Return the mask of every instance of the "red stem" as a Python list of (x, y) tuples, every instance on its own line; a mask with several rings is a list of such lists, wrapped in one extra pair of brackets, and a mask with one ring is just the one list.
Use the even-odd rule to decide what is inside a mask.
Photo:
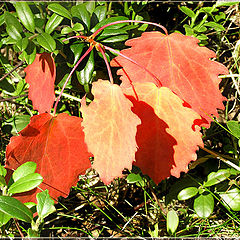
[(157, 81), (159, 87), (163, 86), (162, 85), (161, 81), (151, 72), (146, 68), (140, 64), (138, 63), (134, 60), (115, 50), (107, 46), (102, 46), (106, 49), (121, 56), (126, 59), (135, 64), (146, 71), (148, 73)]
[(107, 68), (109, 77), (111, 83), (114, 84), (113, 78), (112, 75), (111, 69), (106, 56), (104, 51), (100, 45), (97, 47), (98, 49), (101, 53), (102, 54)]
[(159, 24), (154, 23), (145, 21), (129, 20), (122, 20), (120, 21), (112, 22), (103, 26), (96, 31), (92, 34), (92, 38), (93, 38), (100, 32), (105, 28), (112, 25), (128, 22), (140, 23), (152, 25), (159, 27), (164, 31), (167, 36), (168, 34), (168, 32), (166, 28)]
[(94, 46), (90, 46), (87, 51), (86, 51), (75, 65), (71, 71), (65, 82), (61, 91), (58, 97), (54, 106), (54, 110), (53, 114), (55, 117), (57, 106), (59, 102), (63, 92), (67, 84), (73, 73), (76, 69), (82, 60), (92, 51), (93, 47)]

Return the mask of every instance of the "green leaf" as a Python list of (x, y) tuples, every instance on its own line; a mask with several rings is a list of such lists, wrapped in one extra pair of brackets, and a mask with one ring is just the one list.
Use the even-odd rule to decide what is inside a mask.
[(193, 29), (198, 32), (203, 32), (207, 31), (207, 28), (204, 26), (200, 24), (198, 25), (196, 25)]
[(64, 18), (60, 16), (55, 13), (53, 13), (53, 14), (49, 19), (45, 27), (45, 32), (49, 34), (51, 34), (58, 25), (59, 27), (60, 22), (61, 23), (63, 19)]
[(216, 30), (217, 31), (224, 31), (225, 29), (222, 25), (214, 22), (208, 22), (203, 25), (206, 26), (207, 26), (212, 28)]
[(75, 31), (83, 31), (84, 30), (84, 26), (80, 23), (75, 23), (73, 27), (71, 28)]
[(45, 32), (43, 30), (45, 22), (45, 19), (39, 18), (35, 18), (35, 20), (36, 30), (40, 33)]
[(42, 183), (43, 179), (41, 175), (37, 173), (33, 173), (19, 179), (15, 182), (9, 187), (8, 192), (12, 194), (24, 192), (29, 191), (35, 188), (40, 184)]
[[(93, 28), (91, 30), (92, 33), (99, 29), (101, 27), (109, 23), (122, 20), (128, 20), (128, 18), (126, 17), (122, 17), (122, 16), (120, 17), (114, 17), (108, 18), (100, 22)], [(120, 23), (118, 24), (117, 24), (107, 27), (107, 29), (119, 29), (125, 26), (126, 25), (128, 25), (128, 23)]]
[(194, 209), (199, 217), (205, 218), (209, 217), (212, 213), (214, 208), (214, 201), (213, 197), (210, 193), (206, 194), (203, 193), (203, 194), (198, 197), (194, 200)]
[(4, 18), (4, 14), (3, 14), (1, 15), (0, 16), (0, 26), (4, 24), (5, 20)]
[(74, 61), (73, 65), (75, 65), (80, 58), (82, 52), (85, 46), (85, 44), (83, 43), (79, 43), (77, 44), (72, 44), (70, 47), (70, 48), (74, 55)]
[(145, 186), (145, 182), (141, 175), (140, 174), (130, 173), (127, 177), (127, 182), (130, 184), (136, 183), (136, 185), (140, 187), (143, 186), (141, 187)]
[(106, 19), (107, 11), (107, 10), (106, 6), (99, 6), (96, 8), (95, 9), (92, 15), (91, 22), (93, 26), (102, 21), (105, 19)]
[(22, 38), (21, 34), (19, 33), (14, 25), (10, 25), (12, 26), (7, 26), (6, 29), (7, 32), (12, 39), (13, 37), (13, 39), (18, 41), (19, 40)]
[(38, 194), (36, 195), (38, 204), (37, 205), (37, 211), (39, 216), (43, 219), (56, 210), (54, 206), (54, 202), (51, 198), (47, 190), (44, 191), (40, 193), (36, 193)]
[(27, 202), (23, 204), (28, 207), (28, 208), (32, 210), (32, 208), (36, 208), (37, 204), (32, 202)]
[(6, 38), (2, 38), (1, 43), (7, 45), (16, 44), (17, 40), (18, 39), (13, 39), (13, 38), (9, 36)]
[(77, 72), (77, 77), (79, 82), (83, 85), (87, 83), (91, 83), (92, 81), (92, 76), (94, 69), (95, 62), (94, 61), (94, 53), (92, 50), (89, 56), (88, 60), (85, 66), (81, 71)]
[(5, 177), (7, 173), (7, 171), (1, 164), (0, 167), (0, 176), (1, 176)]
[(191, 198), (195, 196), (196, 194), (197, 196), (198, 190), (196, 187), (188, 187), (184, 189), (179, 192), (178, 197), (177, 195), (178, 200), (186, 200)]
[(7, 27), (9, 26), (13, 26), (15, 27), (17, 32), (20, 33), (24, 30), (23, 29), (21, 25), (17, 19), (14, 15), (8, 12), (5, 12), (4, 14), (5, 22)]
[(50, 52), (53, 52), (54, 51), (56, 47), (56, 43), (54, 39), (53, 38), (52, 36), (47, 33), (43, 33), (39, 35), (38, 34), (37, 39), (38, 43), (44, 48)]
[(30, 162), (27, 162), (18, 167), (14, 172), (12, 176), (14, 181), (15, 182), (21, 178), (25, 177), (26, 176), (35, 172), (37, 166), (38, 165), (34, 162), (28, 161)]
[(218, 22), (218, 21), (226, 19), (226, 14), (223, 12), (219, 12), (219, 14), (215, 16), (216, 21)]
[(32, 12), (27, 2), (16, 2), (15, 5), (16, 11), (19, 18), (22, 23), (26, 28), (29, 31), (34, 33), (35, 31), (35, 26), (34, 17)]
[(71, 27), (67, 26), (65, 27), (61, 30), (61, 34), (67, 34), (74, 31), (73, 30)]
[(191, 18), (194, 18), (195, 17), (195, 13), (190, 9), (187, 7), (184, 6), (180, 7), (180, 10), (184, 13)]
[(74, 6), (71, 9), (72, 16), (78, 18), (81, 22), (86, 30), (89, 30), (90, 28), (90, 15), (88, 11), (87, 11), (85, 6), (82, 4)]
[(8, 186), (7, 185), (5, 179), (3, 176), (0, 176), (0, 187)]
[(236, 137), (236, 138), (240, 138), (240, 122), (231, 120), (232, 121), (228, 121), (227, 124), (228, 129), (231, 131), (232, 135)]
[(226, 206), (226, 207), (230, 207), (233, 211), (240, 211), (240, 190), (238, 188), (234, 188), (230, 190), (225, 193), (219, 193), (220, 197), (223, 199)]
[(91, 15), (95, 9), (95, 7), (96, 3), (93, 1), (88, 1), (82, 4), (86, 7), (87, 12), (88, 11)]
[(0, 227), (1, 227), (7, 223), (11, 218), (11, 216), (5, 213), (0, 211)]
[(193, 36), (194, 35), (194, 31), (189, 25), (185, 24), (182, 26), (185, 28), (185, 32), (187, 36)]
[(131, 183), (130, 184), (139, 182), (143, 180), (140, 174), (130, 173), (127, 177), (127, 183)]
[(31, 223), (33, 216), (32, 212), (22, 203), (18, 200), (9, 196), (0, 196), (0, 211), (11, 216), (13, 218), (14, 218), (27, 222)]
[(29, 124), (31, 116), (29, 115), (16, 115), (14, 118), (14, 126), (17, 132), (17, 133), (21, 131), (23, 129)]
[(120, 35), (109, 37), (100, 41), (103, 43), (112, 43), (124, 41), (128, 39), (128, 35), (126, 34), (122, 34), (124, 35)]
[(204, 13), (208, 13), (210, 15), (214, 12), (215, 12), (219, 10), (217, 9), (213, 6), (211, 7), (202, 7), (199, 11), (199, 13), (203, 12)]
[(170, 210), (167, 214), (167, 232), (170, 234), (174, 234), (176, 232), (179, 222), (179, 218), (177, 214), (174, 210)]
[(27, 62), (28, 65), (30, 65), (34, 60), (36, 56), (36, 48), (35, 44), (31, 41), (29, 41), (29, 43), (27, 47), (22, 53), (23, 54), (19, 55), (19, 59)]
[(67, 18), (71, 20), (72, 18), (72, 17), (69, 11), (58, 3), (53, 3), (48, 5), (48, 9), (54, 12), (59, 15)]
[(113, 37), (119, 35), (127, 34), (127, 31), (122, 29), (109, 29), (107, 28), (103, 30), (101, 34), (102, 35), (99, 35), (97, 39), (99, 40), (99, 41), (108, 37)]
[(218, 0), (216, 3), (216, 7), (226, 6), (230, 6), (238, 4), (240, 2), (235, 2), (223, 0)]
[(230, 173), (229, 169), (221, 169), (216, 172), (212, 172), (208, 175), (207, 182), (204, 183), (204, 186), (207, 187), (215, 185), (225, 180), (230, 177), (231, 174)]
[(29, 41), (27, 37), (23, 38), (21, 38), (21, 39), (17, 41), (16, 46), (18, 47), (19, 51), (23, 51), (27, 48)]
[(200, 41), (207, 40), (208, 38), (205, 34), (201, 34), (196, 36)]

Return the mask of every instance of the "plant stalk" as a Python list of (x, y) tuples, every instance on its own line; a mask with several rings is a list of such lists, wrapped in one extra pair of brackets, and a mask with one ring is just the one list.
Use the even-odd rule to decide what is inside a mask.
[(88, 49), (82, 56), (73, 68), (70, 73), (66, 80), (60, 93), (58, 97), (54, 106), (54, 110), (53, 115), (55, 116), (57, 108), (57, 106), (59, 102), (65, 88), (73, 73), (84, 58), (92, 51), (93, 47), (94, 46), (90, 46)]
[(157, 81), (158, 87), (161, 87), (162, 85), (159, 79), (151, 72), (146, 68), (145, 67), (138, 63), (134, 60), (128, 57), (121, 53), (110, 47), (106, 46), (103, 45), (104, 48), (114, 53), (119, 55), (124, 58), (135, 64), (146, 71), (148, 73)]
[(111, 83), (114, 84), (113, 78), (112, 75), (111, 69), (106, 56), (104, 51), (102, 47), (100, 45), (97, 47), (98, 49), (101, 53), (104, 59), (107, 69), (109, 77)]

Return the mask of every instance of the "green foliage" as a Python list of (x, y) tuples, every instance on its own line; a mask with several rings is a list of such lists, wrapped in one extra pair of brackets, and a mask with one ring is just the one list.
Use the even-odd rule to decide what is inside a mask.
[(42, 183), (43, 179), (39, 173), (35, 173), (36, 167), (36, 163), (32, 162), (26, 162), (17, 168), (13, 173), (9, 181), (5, 180), (6, 174), (7, 176), (7, 171), (4, 167), (0, 165), (0, 187), (2, 191), (0, 198), (0, 227), (6, 228), (8, 223), (12, 218), (20, 220), (31, 224), (30, 231), (28, 228), (28, 236), (39, 236), (39, 228), (43, 221), (47, 216), (55, 211), (54, 202), (50, 197), (47, 190), (44, 191), (37, 194), (37, 206), (36, 206), (38, 217), (34, 219), (33, 215), (35, 212), (31, 207), (36, 205), (33, 203), (28, 203), (24, 204), (14, 197), (14, 194), (21, 193), (32, 190), (38, 186)]
[(208, 35), (213, 31), (216, 31), (218, 35), (223, 31), (225, 31), (225, 29), (224, 25), (226, 21), (227, 17), (225, 13), (221, 11), (220, 7), (223, 6), (228, 6), (228, 2), (221, 2), (221, 4), (220, 5), (218, 0), (217, 3), (209, 7), (210, 6), (204, 7), (200, 7), (200, 3), (197, 8), (193, 9), (188, 8), (190, 7), (185, 6), (181, 6), (180, 9), (185, 15), (186, 13), (188, 20), (189, 18), (188, 24), (184, 24), (183, 26), (185, 30), (186, 35), (193, 36), (197, 37), (200, 41), (200, 45), (205, 45), (207, 44), (206, 40), (208, 39)]
[(167, 230), (170, 235), (171, 233), (171, 235), (175, 233), (179, 224), (179, 218), (176, 212), (177, 211), (171, 210), (167, 213)]
[[(0, 21), (0, 48), (14, 53), (14, 56), (0, 54), (0, 63), (2, 72), (6, 73), (12, 71), (15, 61), (24, 61), (24, 66), (31, 64), (38, 52), (52, 52), (56, 61), (57, 73), (56, 89), (59, 90), (72, 68), (86, 51), (85, 44), (81, 39), (62, 41), (66, 38), (84, 34), (89, 36), (100, 27), (111, 22), (127, 19), (148, 21), (150, 18), (148, 9), (149, 3), (142, 1), (132, 2), (126, 1), (121, 3), (91, 2), (78, 3), (70, 2), (19, 2), (6, 4), (1, 8)], [(232, 168), (215, 169), (217, 159), (213, 166), (207, 161), (204, 168), (207, 177), (203, 180), (188, 178), (190, 174), (185, 176), (186, 182), (182, 184), (172, 184), (170, 192), (174, 191), (184, 207), (183, 213), (190, 205), (195, 210), (195, 215), (188, 214), (186, 219), (179, 209), (177, 213), (172, 210), (164, 215), (166, 220), (159, 217), (161, 211), (156, 200), (152, 198), (152, 192), (158, 192), (157, 199), (162, 196), (158, 189), (164, 190), (164, 194), (169, 191), (172, 179), (163, 182), (157, 187), (148, 189), (148, 180), (139, 174), (130, 173), (127, 177), (127, 182), (130, 186), (143, 189), (142, 201), (138, 199), (139, 195), (134, 192), (136, 203), (128, 199), (124, 202), (126, 208), (126, 216), (113, 206), (107, 189), (103, 187), (77, 189), (84, 198), (84, 204), (89, 203), (93, 214), (101, 212), (108, 221), (118, 229), (122, 229), (116, 219), (124, 223), (122, 232), (128, 229), (130, 237), (133, 231), (137, 232), (137, 236), (151, 236), (158, 237), (160, 232), (165, 228), (170, 236), (180, 236), (186, 232), (196, 228), (205, 236), (210, 236), (212, 229), (206, 226), (211, 225), (210, 218), (214, 210), (227, 211), (235, 225), (239, 224), (237, 215), (240, 210), (240, 199), (239, 182), (235, 180), (240, 173)], [(30, 223), (31, 227), (26, 230), (28, 237), (38, 237), (45, 218), (55, 210), (54, 203), (50, 197), (47, 190), (37, 194), (37, 205), (23, 204), (11, 196), (18, 192), (25, 192), (38, 186), (42, 180), (41, 176), (35, 173), (35, 163), (28, 162), (17, 169), (12, 176), (12, 184), (8, 184), (5, 179), (6, 169), (0, 166), (0, 185), (3, 194), (0, 198), (0, 228), (8, 230), (13, 218)], [(185, 18), (180, 24), (187, 35), (197, 37), (202, 45), (207, 44), (207, 40), (212, 36), (224, 45), (232, 45), (228, 39), (223, 43), (222, 39), (235, 34), (230, 27), (231, 33), (226, 37), (225, 35), (229, 18), (228, 14), (225, 10), (229, 6), (234, 6), (235, 2), (218, 1), (212, 4), (206, 4), (182, 3), (178, 5), (180, 12)], [(1, 130), (5, 136), (17, 135), (29, 122), (31, 115), (35, 113), (26, 96), (27, 84), (20, 73), (15, 71), (0, 83), (2, 95), (7, 98), (16, 96), (17, 111), (7, 111), (1, 117)], [(106, 70), (98, 63), (103, 60), (95, 49), (84, 62), (77, 69), (65, 91), (66, 100), (60, 105), (58, 112), (70, 112), (76, 114), (75, 108), (80, 106), (78, 102), (71, 99), (78, 99), (91, 89), (91, 83), (95, 80), (97, 75), (106, 76)], [(120, 42), (135, 36), (139, 36), (149, 25), (135, 23), (129, 24), (124, 23), (107, 27), (95, 39), (117, 49), (122, 49), (124, 45)], [(204, 139), (215, 135), (219, 136), (219, 132), (224, 131), (224, 135), (221, 139), (223, 143), (223, 151), (228, 154), (226, 158), (239, 165), (239, 145), (240, 130), (238, 121), (226, 119), (226, 127), (229, 131), (228, 133), (220, 127), (212, 127), (204, 133)], [(144, 203), (136, 212), (138, 218), (154, 227), (153, 231), (145, 231), (144, 227), (136, 229), (134, 223), (135, 215), (128, 212), (130, 207), (135, 206)], [(211, 138), (211, 146), (218, 146), (219, 138)], [(201, 219), (202, 225), (191, 224), (196, 221), (196, 213)], [(218, 45), (219, 55), (223, 54), (228, 60), (230, 55), (225, 56), (222, 49)], [(69, 213), (66, 218), (76, 219), (79, 217)], [(91, 213), (86, 211), (83, 216), (92, 219)], [(184, 230), (177, 232), (183, 225), (187, 225), (187, 220), (189, 223)], [(103, 209), (95, 199), (106, 204)], [(128, 197), (129, 189), (121, 195)], [(106, 199), (102, 200), (104, 190), (106, 190)], [(103, 232), (108, 228), (107, 224), (101, 228)], [(86, 230), (78, 228), (79, 233)], [(91, 236), (91, 232), (87, 231), (86, 235)], [(113, 56), (107, 55), (109, 61)], [(218, 225), (220, 229), (226, 225)], [(231, 69), (236, 71), (234, 64)], [(38, 216), (33, 218), (33, 213)], [(153, 221), (152, 216), (157, 216)], [(1, 144), (7, 144), (1, 140)], [(201, 236), (198, 232), (195, 236)]]
[[(201, 184), (198, 188), (194, 186), (184, 188), (178, 193), (177, 197), (180, 201), (189, 199), (195, 197), (193, 207), (198, 216), (203, 218), (207, 218), (213, 213), (214, 207), (214, 197), (217, 201), (220, 198), (223, 198), (225, 206), (229, 206), (233, 210), (238, 208), (240, 203), (237, 199), (240, 197), (240, 193), (234, 189), (230, 190), (226, 188), (226, 192), (220, 192), (221, 187), (220, 183), (224, 181), (229, 181), (230, 176), (239, 174), (239, 172), (230, 168), (225, 169), (221, 169), (216, 172), (210, 172), (207, 177), (207, 180)], [(208, 187), (214, 187), (216, 188), (211, 189)], [(218, 194), (219, 198), (215, 196)], [(233, 200), (236, 198), (237, 201)], [(236, 205), (233, 205), (233, 201), (234, 203)]]

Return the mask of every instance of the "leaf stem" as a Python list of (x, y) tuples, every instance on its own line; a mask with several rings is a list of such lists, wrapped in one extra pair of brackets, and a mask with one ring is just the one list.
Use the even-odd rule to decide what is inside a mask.
[(114, 84), (114, 83), (111, 70), (110, 66), (108, 62), (107, 58), (103, 49), (100, 45), (100, 43), (97, 47), (97, 48), (101, 53), (104, 59), (108, 72), (109, 78), (111, 83)]
[(152, 25), (159, 27), (164, 31), (167, 36), (168, 34), (168, 32), (166, 28), (159, 24), (154, 23), (145, 21), (131, 20), (122, 20), (120, 21), (112, 22), (103, 26), (93, 33), (91, 37), (94, 38), (95, 38), (97, 34), (107, 27), (111, 26), (112, 25), (128, 22), (140, 23)]
[(142, 65), (138, 63), (134, 60), (128, 57), (114, 49), (110, 47), (106, 46), (103, 45), (104, 48), (114, 53), (119, 55), (124, 58), (135, 64), (146, 71), (148, 73), (157, 81), (159, 87), (163, 86), (162, 85), (161, 81), (151, 72), (145, 67)]
[(82, 56), (73, 68), (70, 73), (66, 80), (58, 97), (54, 106), (54, 110), (53, 115), (55, 116), (58, 103), (59, 103), (60, 99), (67, 84), (73, 73), (84, 58), (92, 51), (93, 47), (94, 46), (90, 46), (88, 49)]

